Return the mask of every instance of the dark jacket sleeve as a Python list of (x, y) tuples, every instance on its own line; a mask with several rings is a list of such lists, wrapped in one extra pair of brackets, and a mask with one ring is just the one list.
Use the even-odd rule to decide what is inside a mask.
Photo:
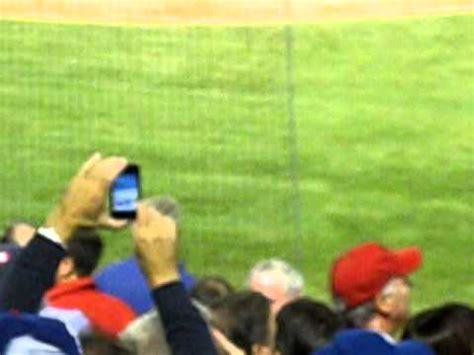
[(167, 340), (172, 351), (173, 355), (217, 355), (217, 352), (212, 341), (208, 328), (206, 324), (192, 304), (181, 282), (176, 282), (154, 289), (151, 293), (162, 318)]
[(56, 271), (60, 261), (66, 255), (65, 251), (61, 246), (38, 234), (36, 234), (32, 240), (14, 260), (12, 266), (6, 274), (0, 287), (0, 310), (7, 311), (13, 310), (34, 313), (38, 310), (44, 293), (53, 285)]

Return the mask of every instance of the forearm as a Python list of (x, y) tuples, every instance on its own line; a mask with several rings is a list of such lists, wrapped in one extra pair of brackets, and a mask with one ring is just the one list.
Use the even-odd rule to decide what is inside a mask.
[(5, 311), (14, 310), (33, 313), (37, 311), (41, 303), (42, 298), (45, 292), (54, 284), (54, 280), (57, 268), (60, 261), (65, 255), (65, 251), (61, 245), (52, 241), (37, 233), (30, 243), (24, 248), (20, 254), (14, 261), (11, 268), (5, 277), (0, 287), (0, 309)]
[(165, 330), (168, 343), (174, 355), (217, 355), (216, 351), (206, 324), (197, 311), (192, 305), (181, 282), (173, 282), (153, 289), (152, 296), (161, 315)]

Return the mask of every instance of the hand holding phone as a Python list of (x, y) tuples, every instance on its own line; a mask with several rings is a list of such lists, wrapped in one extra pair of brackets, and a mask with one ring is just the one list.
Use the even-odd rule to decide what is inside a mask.
[(141, 188), (139, 168), (137, 164), (129, 164), (114, 181), (111, 186), (109, 200), (110, 213), (113, 218), (131, 220), (136, 218), (137, 208), (141, 193)]

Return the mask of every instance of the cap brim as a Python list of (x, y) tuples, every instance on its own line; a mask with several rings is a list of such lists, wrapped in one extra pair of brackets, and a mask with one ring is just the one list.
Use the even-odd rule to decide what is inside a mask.
[(416, 247), (411, 247), (409, 248), (401, 249), (393, 252), (398, 262), (398, 269), (397, 271), (400, 276), (408, 275), (418, 270), (421, 266), (423, 262), (423, 258), (422, 253), (420, 249)]

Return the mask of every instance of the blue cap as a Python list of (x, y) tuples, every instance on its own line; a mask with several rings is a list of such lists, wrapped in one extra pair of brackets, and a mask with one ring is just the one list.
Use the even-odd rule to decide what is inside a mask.
[(319, 350), (312, 353), (312, 355), (434, 355), (433, 351), (426, 345), (417, 341), (407, 341), (396, 343), (390, 341), (380, 334), (373, 331), (363, 330), (348, 330), (338, 333), (331, 344)]

